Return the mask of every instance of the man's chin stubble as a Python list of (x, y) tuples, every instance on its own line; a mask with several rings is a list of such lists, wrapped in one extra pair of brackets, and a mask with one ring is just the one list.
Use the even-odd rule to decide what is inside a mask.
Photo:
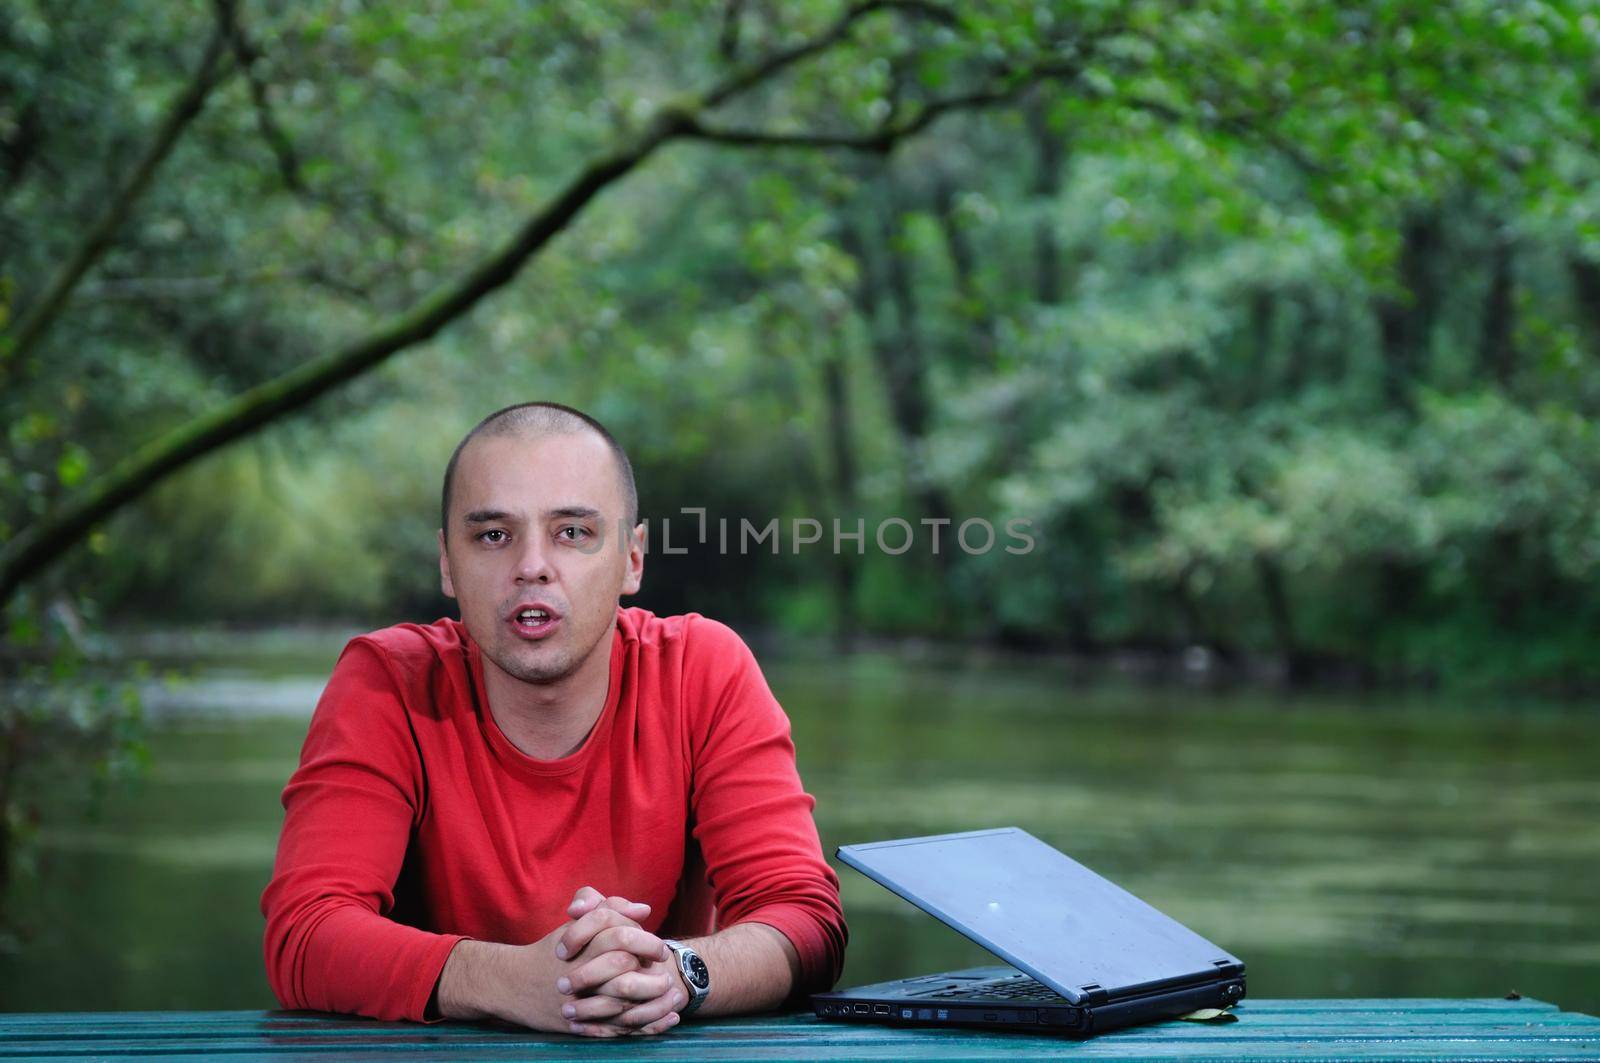
[(502, 664), (501, 668), (509, 675), (523, 682), (532, 683), (548, 683), (567, 678), (576, 670), (564, 663), (555, 665), (540, 667), (517, 665), (510, 667)]
[(545, 684), (565, 679), (577, 670), (577, 663), (566, 659), (561, 659), (537, 664), (516, 660), (508, 653), (505, 659), (496, 659), (495, 662), (505, 674), (523, 682)]

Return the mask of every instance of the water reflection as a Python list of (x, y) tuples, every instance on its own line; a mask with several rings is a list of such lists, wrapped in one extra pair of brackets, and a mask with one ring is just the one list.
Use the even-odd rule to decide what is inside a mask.
[[(1575, 709), (1467, 706), (1415, 698), (1285, 698), (1079, 682), (1051, 667), (953, 669), (865, 656), (845, 662), (767, 661), (770, 682), (789, 711), (825, 845), (1016, 823), (1246, 958), (1254, 996), (1500, 996), (1512, 988), (1574, 1009), (1600, 1013), (1600, 916), (1593, 885), (1600, 869), (1599, 715)], [(0, 1007), (15, 1010), (272, 1007), (261, 969), (258, 896), (269, 870), (281, 813), (277, 802), (324, 676), (229, 675), (188, 685), (152, 740), (155, 768), (134, 790), (117, 795), (99, 820), (47, 832), (40, 883), (18, 899), (32, 927), (23, 953), (0, 960)], [(986, 961), (981, 950), (850, 870), (840, 868), (853, 937), (845, 977), (851, 984)]]

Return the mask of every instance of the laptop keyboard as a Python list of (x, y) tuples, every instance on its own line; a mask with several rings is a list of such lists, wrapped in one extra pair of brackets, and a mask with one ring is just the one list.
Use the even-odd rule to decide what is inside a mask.
[(949, 989), (927, 995), (931, 999), (958, 999), (978, 1001), (1022, 1001), (1066, 1004), (1070, 1003), (1053, 989), (1031, 978), (1023, 976), (1016, 976), (1003, 980)]

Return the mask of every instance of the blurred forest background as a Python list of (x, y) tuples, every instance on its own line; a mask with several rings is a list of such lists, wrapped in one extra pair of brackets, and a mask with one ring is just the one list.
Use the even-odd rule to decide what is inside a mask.
[[(1600, 195), (1595, 194), (1600, 10), (1594, 3), (1007, 0), (968, 4), (749, 0), (424, 3), (103, 3), (2, 0), (0, 30), (0, 584), (6, 612), (5, 836), (32, 829), (22, 771), (88, 746), (136, 760), (137, 697), (93, 668), (106, 632), (213, 624), (387, 623), (454, 613), (436, 589), (437, 490), (449, 449), (483, 414), (515, 400), (556, 399), (595, 414), (628, 446), (651, 522), (696, 505), (717, 518), (867, 520), (866, 550), (652, 556), (640, 604), (798, 637), (941, 640), (1108, 658), (1133, 652), (1233, 664), (1268, 661), (1283, 678), (1567, 692), (1594, 690), (1600, 602)], [(1032, 520), (1032, 553), (879, 552), (869, 529), (888, 517)]]

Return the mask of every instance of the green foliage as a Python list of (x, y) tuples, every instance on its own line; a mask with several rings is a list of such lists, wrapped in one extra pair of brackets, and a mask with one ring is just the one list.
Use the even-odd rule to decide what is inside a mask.
[[(120, 617), (283, 619), (435, 612), (433, 514), (439, 472), (457, 436), (488, 409), (536, 395), (581, 405), (612, 425), (632, 449), (649, 517), (701, 505), (715, 518), (918, 519), (932, 512), (1033, 521), (1040, 545), (1028, 555), (793, 555), (653, 561), (645, 601), (789, 627), (996, 637), (1091, 647), (1199, 642), (1242, 653), (1326, 655), (1404, 674), (1470, 672), (1492, 640), (1508, 678), (1593, 681), (1577, 630), (1594, 618), (1594, 444), (1600, 321), (1584, 297), (1582, 264), (1596, 261), (1592, 4), (1069, 3), (1006, 2), (883, 12), (714, 117), (719, 128), (850, 137), (892, 127), (962, 94), (992, 92), (887, 154), (675, 145), (581, 213), (516, 284), (418, 350), (320, 400), (309, 413), (185, 470), (98, 531), (47, 586), (93, 588)], [(480, 262), (566, 179), (664, 106), (833, 24), (842, 7), (820, 1), (768, 7), (602, 2), (544, 5), (497, 0), (463, 7), (240, 5), (239, 24), (258, 56), (225, 77), (39, 350), (3, 368), (0, 524), (13, 535), (160, 433), (363, 332)], [(53, 19), (27, 3), (0, 15), (0, 186), (0, 303), (13, 321), (75, 241), (193, 68), (214, 13), (196, 2), (131, 20), (82, 4)]]
[(59, 598), (44, 604), (22, 595), (4, 614), (6, 658), (0, 660), (0, 831), (0, 954), (18, 949), (17, 929), (3, 905), (15, 880), (37, 874), (36, 836), (41, 822), (41, 803), (47, 796), (54, 808), (98, 809), (116, 785), (142, 772), (147, 759), (139, 684), (149, 678), (143, 665), (112, 676), (93, 660), (84, 615), (94, 612), (90, 603)]

